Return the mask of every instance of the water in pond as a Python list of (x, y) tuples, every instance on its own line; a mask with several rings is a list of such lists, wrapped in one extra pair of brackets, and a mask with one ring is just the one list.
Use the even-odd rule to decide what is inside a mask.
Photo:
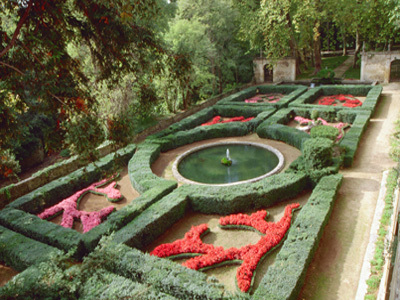
[[(251, 145), (231, 144), (227, 145), (222, 145), (205, 148), (190, 154), (179, 163), (178, 170), (182, 176), (190, 180), (203, 183), (216, 184), (230, 183), (247, 180), (261, 176), (271, 171), (278, 165), (279, 161), (278, 157), (272, 152), (264, 148)], [(226, 156), (228, 152), (233, 165), (227, 166), (222, 164), (220, 160)]]

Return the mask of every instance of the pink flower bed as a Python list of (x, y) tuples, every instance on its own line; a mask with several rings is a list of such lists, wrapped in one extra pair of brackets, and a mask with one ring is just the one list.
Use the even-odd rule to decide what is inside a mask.
[(78, 210), (79, 202), (83, 197), (85, 195), (89, 192), (105, 196), (109, 201), (114, 202), (121, 200), (122, 196), (119, 190), (115, 188), (117, 182), (113, 181), (106, 187), (101, 188), (116, 177), (103, 180), (95, 183), (86, 188), (79, 191), (55, 205), (46, 209), (37, 216), (42, 219), (48, 219), (53, 217), (62, 212), (62, 221), (60, 225), (67, 228), (72, 228), (74, 219), (80, 219), (83, 226), (83, 232), (87, 232), (101, 223), (103, 218), (107, 217), (114, 210), (114, 206), (109, 206), (98, 211), (90, 212), (82, 211)]
[(353, 107), (362, 106), (362, 102), (354, 97), (353, 95), (346, 95), (341, 94), (337, 95), (333, 95), (325, 97), (319, 100), (318, 103), (320, 105), (328, 105), (337, 106), (337, 104), (342, 104), (342, 106), (347, 107)]
[(231, 118), (226, 120), (223, 120), (221, 116), (215, 116), (210, 122), (204, 123), (200, 126), (210, 126), (210, 125), (234, 122), (247, 122), (253, 119), (255, 118), (253, 117), (246, 118), (242, 116), (236, 117)]
[[(346, 123), (340, 122), (336, 124), (330, 124), (325, 120), (321, 118), (318, 118), (317, 121), (320, 121), (321, 125), (331, 126), (336, 128), (339, 130), (339, 134), (337, 137), (336, 141), (338, 141), (344, 136), (344, 132), (343, 129), (348, 126), (350, 126)], [(309, 122), (313, 122), (313, 120), (301, 117), (302, 116), (297, 116), (293, 119), (301, 125), (305, 125), (311, 123)]]
[(245, 100), (243, 101), (246, 103), (275, 103), (279, 101), (283, 96), (282, 94), (260, 94)]
[(195, 270), (207, 269), (228, 262), (232, 263), (243, 262), (237, 271), (236, 277), (239, 289), (244, 292), (248, 292), (252, 284), (253, 277), (259, 263), (266, 254), (272, 249), (281, 243), (290, 227), (293, 215), (293, 210), (301, 206), (297, 203), (286, 205), (284, 215), (277, 223), (265, 221), (268, 214), (266, 210), (261, 210), (249, 215), (239, 213), (220, 218), (219, 223), (222, 228), (244, 228), (255, 229), (263, 235), (257, 243), (244, 246), (239, 249), (233, 247), (226, 249), (203, 243), (201, 239), (202, 235), (208, 232), (208, 224), (203, 224), (194, 226), (185, 234), (184, 238), (171, 243), (159, 245), (150, 254), (160, 257), (181, 256), (189, 256), (198, 255), (185, 261), (182, 265)]

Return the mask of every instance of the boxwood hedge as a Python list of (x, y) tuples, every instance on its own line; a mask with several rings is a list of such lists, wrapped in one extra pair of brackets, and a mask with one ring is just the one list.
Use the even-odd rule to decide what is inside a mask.
[(29, 238), (23, 235), (2, 226), (0, 226), (0, 261), (4, 262), (7, 265), (18, 271), (22, 271), (31, 266), (48, 260), (55, 254), (61, 254), (61, 251), (54, 247), (48, 245)]
[(333, 107), (336, 111), (341, 110), (365, 110), (374, 111), (382, 90), (381, 86), (353, 85), (326, 85), (324, 86), (316, 87), (309, 90), (305, 93), (300, 96), (295, 100), (289, 104), (289, 107), (302, 107), (311, 110), (322, 106), (317, 104), (311, 104), (315, 101), (322, 96), (327, 96), (339, 94), (350, 94), (354, 96), (365, 96), (366, 98), (362, 105), (363, 106), (351, 108), (347, 107), (341, 107), (337, 106)]
[[(242, 107), (246, 106), (253, 107), (274, 107), (279, 108), (286, 107), (288, 104), (299, 96), (307, 91), (307, 87), (303, 86), (295, 85), (260, 85), (248, 88), (221, 100), (216, 104), (223, 104), (236, 105)], [(278, 102), (274, 103), (244, 103), (245, 100), (254, 96), (259, 93), (261, 94), (272, 93), (281, 93), (285, 95)]]
[(340, 187), (343, 175), (337, 174), (322, 178), (313, 191), (309, 199), (302, 209), (289, 230), (287, 238), (277, 256), (274, 263), (269, 267), (260, 284), (253, 296), (253, 299), (286, 300), (296, 299), (304, 282), (307, 269), (316, 250), (324, 228), (328, 221), (336, 195)]

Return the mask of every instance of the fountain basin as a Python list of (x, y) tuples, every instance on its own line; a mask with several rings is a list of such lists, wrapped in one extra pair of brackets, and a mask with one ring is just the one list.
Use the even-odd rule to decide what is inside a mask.
[[(284, 157), (280, 151), (270, 146), (261, 143), (245, 142), (219, 142), (196, 147), (178, 156), (173, 165), (172, 170), (174, 177), (179, 181), (184, 183), (205, 185), (226, 186), (254, 182), (279, 172), (284, 167)], [(232, 161), (232, 165), (229, 166), (221, 164), (221, 159), (227, 155)]]

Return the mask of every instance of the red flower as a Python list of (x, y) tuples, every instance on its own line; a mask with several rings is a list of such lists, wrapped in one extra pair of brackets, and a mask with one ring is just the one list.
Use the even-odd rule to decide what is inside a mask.
[(186, 234), (184, 238), (168, 244), (162, 244), (155, 248), (150, 254), (162, 257), (166, 257), (179, 254), (192, 253), (205, 254), (188, 259), (183, 265), (189, 268), (197, 270), (219, 265), (221, 263), (229, 261), (243, 260), (242, 265), (238, 268), (236, 277), (240, 290), (246, 292), (250, 289), (253, 276), (259, 262), (269, 251), (281, 242), (290, 226), (292, 217), (292, 210), (301, 206), (297, 203), (286, 206), (284, 215), (277, 223), (265, 221), (268, 214), (265, 210), (258, 211), (250, 215), (242, 214), (235, 214), (220, 218), (220, 224), (222, 228), (225, 226), (236, 226), (240, 227), (245, 226), (253, 228), (265, 234), (255, 245), (248, 245), (244, 246), (239, 249), (235, 248), (224, 249), (223, 247), (215, 247), (209, 244), (204, 244), (201, 240), (201, 235), (208, 231), (207, 223), (192, 227)]

